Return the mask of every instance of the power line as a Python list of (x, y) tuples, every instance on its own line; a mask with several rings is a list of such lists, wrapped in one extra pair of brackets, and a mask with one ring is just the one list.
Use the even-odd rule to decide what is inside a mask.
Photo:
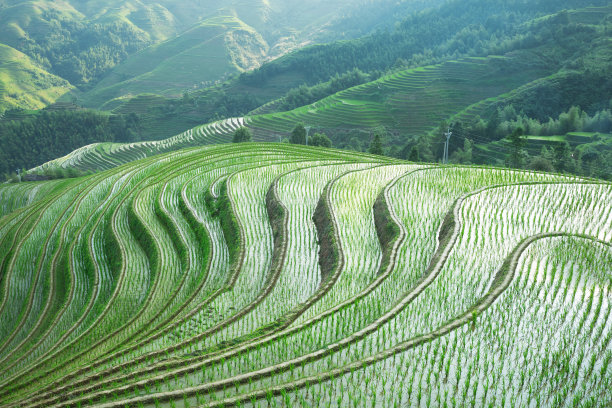
[(443, 163), (446, 164), (448, 163), (449, 147), (449, 143), (451, 135), (452, 137), (452, 132), (450, 131), (450, 127), (448, 127), (446, 134), (445, 132), (446, 140), (444, 150)]

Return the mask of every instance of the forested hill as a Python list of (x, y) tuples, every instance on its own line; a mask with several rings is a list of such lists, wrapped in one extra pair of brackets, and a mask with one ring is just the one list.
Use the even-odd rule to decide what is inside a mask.
[(301, 73), (306, 82), (311, 83), (326, 80), (335, 74), (358, 68), (363, 71), (384, 70), (394, 66), (414, 66), (423, 65), (450, 57), (455, 58), (462, 55), (481, 56), (501, 53), (512, 46), (517, 35), (522, 34), (525, 41), (533, 41), (533, 35), (522, 30), (521, 24), (566, 9), (576, 9), (592, 6), (605, 6), (610, 4), (605, 0), (536, 0), (532, 1), (516, 0), (451, 0), (438, 7), (408, 17), (392, 31), (382, 31), (359, 39), (309, 47), (286, 56), (241, 76), (241, 82), (252, 84), (266, 84), (285, 73)]
[[(199, 94), (220, 108), (211, 110), (207, 105), (196, 115), (200, 120), (246, 113), (302, 84), (313, 85), (357, 68), (368, 73), (400, 67), (423, 65), (456, 56), (498, 54), (504, 51), (504, 41), (514, 36), (523, 22), (561, 10), (608, 4), (601, 0), (478, 1), (474, 0), (354, 1), (319, 1), (315, 8), (310, 1), (307, 7), (296, 1), (260, 1), (246, 7), (238, 0), (229, 1), (165, 0), (137, 2), (101, 2), (0, 0), (0, 42), (27, 55), (40, 69), (67, 81), (79, 89), (71, 96), (64, 96), (65, 100), (96, 108), (112, 109), (137, 94), (159, 94), (175, 97), (189, 91), (196, 100)], [(11, 99), (0, 103), (0, 111), (10, 107), (32, 108), (51, 102), (69, 91), (70, 87), (66, 82), (51, 98), (38, 98), (38, 105), (20, 103), (37, 90), (13, 92)], [(266, 60), (311, 43), (324, 42), (366, 34), (363, 38), (312, 46), (277, 59), (224, 85), (209, 88), (217, 80), (257, 66)], [(184, 130), (194, 124), (188, 119), (186, 124), (173, 130)], [(12, 74), (8, 67), (2, 67), (8, 76)], [(167, 105), (176, 105), (178, 101), (172, 99)], [(128, 58), (142, 50), (144, 54)], [(153, 134), (158, 138), (169, 134)], [(202, 87), (204, 92), (192, 92)], [(378, 32), (366, 35), (376, 28)]]
[(28, 56), (8, 46), (0, 44), (0, 117), (2, 113), (2, 106), (18, 106), (31, 109), (40, 109), (53, 102), (72, 88), (68, 81), (47, 72)]
[[(126, 144), (101, 143), (88, 146), (39, 167), (35, 171), (61, 171), (76, 168), (82, 171), (108, 169), (132, 160), (187, 147), (213, 143), (226, 143), (232, 140), (232, 133), (242, 126), (250, 127), (255, 141), (278, 141), (284, 139), (304, 144), (307, 132), (303, 126), (301, 139), (294, 136), (300, 122), (311, 128), (312, 142), (329, 146), (330, 139), (334, 146), (359, 151), (365, 150), (415, 161), (435, 162), (442, 158), (444, 134), (450, 126), (453, 134), (448, 155), (452, 163), (488, 164), (564, 172), (606, 178), (612, 177), (612, 116), (611, 109), (612, 80), (605, 74), (610, 71), (610, 46), (605, 24), (612, 14), (612, 7), (591, 7), (552, 15), (524, 24), (521, 29), (533, 36), (533, 41), (524, 41), (520, 31), (516, 40), (524, 45), (504, 55), (462, 58), (437, 64), (392, 72), (372, 81), (374, 75), (355, 70), (313, 87), (303, 86), (279, 100), (261, 107), (246, 117), (223, 120), (196, 127), (169, 139)], [(304, 98), (315, 97), (322, 99), (312, 104), (283, 112), (274, 112), (275, 107), (289, 109)], [(344, 86), (351, 87), (327, 97), (322, 96)]]
[[(144, 92), (174, 96), (254, 67), (304, 45), (363, 35), (378, 27), (388, 27), (407, 13), (441, 1), (421, 0), (402, 2), (380, 0), (376, 2), (376, 13), (371, 12), (374, 8), (370, 1), (328, 0), (311, 0), (307, 3), (291, 0), (253, 0), (246, 2), (239, 0), (153, 0), (103, 1), (0, 0), (0, 43), (24, 53), (42, 70), (62, 78), (83, 92), (91, 89), (115, 67), (145, 49), (149, 58), (139, 58), (120, 68), (95, 90), (102, 93), (97, 99), (82, 97), (83, 101), (102, 104), (98, 98), (112, 98)], [(32, 104), (21, 103), (18, 97), (0, 99), (0, 111), (10, 107), (32, 108)], [(183, 67), (183, 78), (174, 78), (178, 72), (172, 68)], [(120, 90), (101, 91), (120, 83)], [(7, 66), (2, 68), (10, 75), (14, 75)], [(71, 88), (65, 85), (64, 93)]]
[[(153, 139), (165, 138), (170, 134), (176, 134), (202, 123), (229, 117), (242, 116), (254, 110), (258, 113), (291, 109), (308, 104), (346, 88), (376, 79), (383, 74), (408, 68), (433, 64), (466, 56), (500, 55), (520, 49), (528, 49), (541, 46), (537, 53), (543, 53), (548, 65), (559, 67), (570, 61), (574, 61), (574, 68), (579, 72), (585, 68), (575, 66), (580, 61), (572, 57), (571, 52), (588, 53), (592, 43), (564, 44), (562, 38), (568, 30), (584, 29), (584, 22), (574, 23), (555, 17), (561, 30), (552, 34), (553, 24), (542, 28), (539, 19), (561, 11), (608, 4), (601, 0), (566, 0), (558, 1), (542, 0), (529, 2), (496, 0), (484, 2), (473, 0), (453, 0), (435, 8), (412, 15), (396, 26), (359, 39), (309, 47), (289, 54), (241, 76), (204, 90), (191, 92), (180, 99), (169, 99), (146, 97), (118, 100), (106, 104), (103, 108), (129, 112), (146, 113), (149, 126), (147, 130)], [(257, 108), (279, 98), (284, 98), (263, 110)], [(589, 70), (602, 71), (596, 64), (590, 64)], [(87, 100), (97, 89), (82, 96)], [(583, 41), (582, 37), (574, 36), (574, 41)], [(558, 115), (561, 111), (557, 110), (547, 114)]]
[[(590, 175), (608, 174), (602, 163), (609, 148), (606, 123), (612, 93), (610, 32), (611, 8), (602, 1), (537, 1), (533, 2), (454, 0), (435, 8), (412, 15), (396, 26), (359, 39), (309, 47), (266, 64), (258, 69), (204, 90), (185, 93), (182, 98), (174, 99), (148, 94), (114, 100), (103, 105), (113, 113), (99, 116), (99, 126), (121, 125), (100, 133), (105, 137), (94, 141), (91, 134), (72, 136), (73, 142), (160, 140), (203, 124), (226, 118), (247, 116), (258, 140), (278, 140), (286, 137), (297, 122), (302, 121), (327, 134), (336, 147), (366, 150), (374, 132), (382, 133), (385, 154), (403, 158), (416, 157), (430, 161), (439, 160), (443, 147), (440, 136), (450, 123), (457, 124), (451, 144), (451, 159), (466, 162), (505, 164), (508, 153), (505, 138), (521, 128), (539, 146), (552, 147), (538, 138), (552, 136), (559, 142), (568, 142), (572, 149), (583, 143), (591, 145), (583, 158), (597, 164), (586, 172)], [(27, 117), (28, 123), (17, 123), (23, 114), (8, 111), (3, 128), (12, 148), (20, 149), (20, 128), (24, 125), (30, 138), (41, 140), (36, 124), (39, 118)], [(5, 172), (18, 167), (33, 167), (50, 158), (48, 154), (39, 158), (37, 149), (4, 154), (12, 161)], [(580, 121), (574, 120), (572, 126), (543, 125), (551, 118), (558, 121), (570, 112), (579, 112)], [(227, 141), (228, 131), (241, 121), (234, 121), (220, 133), (211, 125), (215, 137), (207, 139), (207, 143)], [(58, 158), (83, 145), (67, 143), (52, 151)], [(563, 150), (563, 158), (581, 153), (569, 149)], [(527, 146), (532, 159), (540, 151)], [(163, 152), (175, 147), (161, 142)], [(145, 142), (142, 146), (148, 156), (152, 151)], [(565, 134), (551, 134), (552, 129), (564, 130)], [(560, 159), (550, 157), (549, 163), (561, 163)], [(568, 132), (587, 133), (578, 137)], [(99, 154), (108, 154), (101, 145)], [(574, 168), (586, 167), (579, 163)]]

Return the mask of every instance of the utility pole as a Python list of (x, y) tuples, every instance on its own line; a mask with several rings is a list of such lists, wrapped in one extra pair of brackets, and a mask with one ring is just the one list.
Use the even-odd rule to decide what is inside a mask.
[(448, 127), (447, 131), (444, 135), (446, 136), (446, 140), (444, 149), (443, 160), (443, 164), (448, 164), (449, 149), (449, 145), (450, 137), (452, 136), (452, 132), (450, 131), (450, 127)]
[(308, 142), (309, 132), (311, 128), (311, 126), (305, 126), (306, 134), (306, 146), (308, 146)]

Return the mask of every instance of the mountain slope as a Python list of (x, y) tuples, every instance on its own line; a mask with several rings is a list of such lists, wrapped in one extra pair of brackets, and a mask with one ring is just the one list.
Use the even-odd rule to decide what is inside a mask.
[(351, 129), (370, 129), (383, 126), (404, 136), (417, 136), (427, 133), (443, 120), (469, 106), (486, 99), (497, 97), (513, 89), (550, 73), (545, 63), (532, 59), (525, 64), (527, 52), (503, 57), (471, 58), (403, 71), (382, 78), (376, 81), (345, 90), (311, 105), (285, 112), (254, 116), (250, 124), (261, 137), (275, 132), (288, 134), (298, 121), (334, 136), (344, 133), (350, 134)]
[[(593, 8), (570, 13), (563, 13), (529, 23), (524, 27), (533, 38), (526, 40), (524, 34), (519, 33), (517, 42), (506, 55), (483, 58), (467, 58), (401, 71), (384, 76), (377, 80), (342, 91), (312, 104), (289, 111), (256, 115), (217, 122), (191, 130), (175, 137), (157, 142), (134, 143), (120, 147), (116, 145), (96, 145), (79, 150), (77, 154), (46, 164), (42, 168), (67, 167), (75, 166), (82, 170), (107, 169), (130, 160), (130, 157), (144, 157), (185, 147), (211, 143), (230, 142), (232, 131), (243, 124), (251, 128), (257, 141), (278, 141), (286, 138), (298, 121), (312, 127), (311, 132), (325, 132), (338, 147), (362, 150), (368, 147), (372, 133), (383, 126), (387, 134), (386, 143), (392, 154), (398, 155), (401, 147), (414, 145), (419, 138), (431, 132), (431, 156), (440, 157), (440, 136), (432, 133), (444, 121), (463, 122), (478, 121), (499, 107), (524, 100), (547, 114), (556, 109), (565, 110), (575, 102), (590, 100), (594, 103), (603, 98), (607, 105), (609, 98), (609, 80), (597, 80), (597, 73), (609, 72), (610, 54), (605, 28), (601, 24), (611, 13), (610, 8)], [(451, 152), (463, 146), (464, 138), (470, 138), (480, 144), (488, 141), (457, 133), (453, 141)], [(565, 37), (565, 42), (556, 41), (560, 33), (570, 29), (573, 34)], [(489, 163), (497, 162), (499, 156), (488, 155)], [(537, 102), (538, 95), (547, 101), (544, 107)], [(586, 65), (577, 67), (578, 60)], [(576, 82), (581, 77), (586, 83)]]
[[(142, 93), (156, 93), (173, 97), (241, 72), (258, 67), (264, 62), (311, 43), (345, 38), (379, 27), (393, 24), (393, 12), (422, 9), (428, 3), (422, 0), (400, 4), (390, 0), (379, 0), (383, 14), (365, 22), (354, 15), (367, 1), (331, 0), (316, 0), (306, 3), (295, 0), (233, 0), (229, 1), (209, 0), (156, 0), (100, 1), (0, 0), (0, 42), (21, 51), (39, 63), (43, 69), (67, 80), (84, 93), (94, 87), (91, 95), (75, 93), (86, 106), (99, 107), (110, 100)], [(118, 69), (105, 77), (117, 65)], [(65, 100), (73, 102), (74, 95)], [(358, 24), (359, 30), (351, 29)]]
[[(311, 44), (333, 41), (339, 38), (352, 38), (360, 33), (368, 33), (376, 27), (387, 27), (410, 12), (434, 5), (441, 1), (428, 2), (420, 1), (398, 3), (388, 0), (379, 0), (375, 3), (384, 13), (366, 21), (357, 17), (358, 12), (366, 13), (373, 4), (365, 1), (352, 2), (344, 0), (329, 1), (317, 0), (306, 3), (295, 1), (256, 1), (233, 0), (219, 7), (215, 13), (201, 17), (199, 22), (177, 36), (161, 44), (155, 45), (129, 58), (109, 72), (95, 87), (77, 95), (80, 103), (90, 107), (106, 109), (109, 102), (114, 106), (116, 98), (120, 101), (141, 93), (151, 93), (173, 97), (179, 96), (186, 92), (209, 87), (215, 82), (253, 69), (268, 61)], [(299, 75), (291, 79), (292, 83), (300, 84), (303, 78)]]
[(97, 106), (114, 98), (150, 92), (168, 96), (176, 96), (187, 90), (219, 79), (228, 74), (240, 72), (257, 67), (267, 54), (269, 47), (263, 38), (252, 28), (233, 16), (217, 16), (209, 19), (198, 24), (174, 39), (150, 47), (133, 56), (117, 67), (89, 92), (79, 98), (86, 106)]
[(523, 63), (525, 54), (518, 53), (513, 56), (466, 59), (403, 71), (383, 77), (375, 81), (345, 90), (310, 105), (285, 112), (248, 116), (243, 118), (226, 120), (199, 127), (172, 138), (155, 142), (140, 142), (122, 146), (103, 144), (89, 146), (59, 160), (45, 164), (42, 168), (65, 167), (75, 167), (81, 170), (107, 169), (124, 162), (132, 157), (144, 157), (185, 147), (213, 143), (226, 143), (230, 141), (232, 132), (243, 124), (251, 128), (257, 141), (277, 141), (287, 137), (295, 125), (300, 122), (312, 127), (311, 132), (320, 131), (329, 135), (336, 146), (362, 150), (369, 141), (370, 132), (375, 128), (383, 126), (388, 129), (393, 138), (387, 143), (398, 144), (408, 136), (422, 135), (436, 127), (440, 121), (478, 102), (499, 96), (550, 73), (550, 68), (543, 63)]
[[(312, 86), (336, 76), (351, 72), (357, 67), (377, 79), (384, 72), (391, 72), (401, 69), (435, 64), (445, 61), (471, 56), (503, 55), (515, 49), (531, 48), (542, 43), (531, 33), (530, 22), (564, 9), (606, 3), (601, 0), (565, 0), (561, 1), (537, 0), (528, 4), (522, 1), (507, 2), (499, 0), (484, 2), (472, 0), (448, 1), (440, 6), (412, 15), (406, 10), (408, 18), (400, 18), (401, 12), (393, 18), (403, 22), (388, 31), (383, 30), (362, 38), (307, 47), (266, 63), (260, 68), (204, 90), (190, 92), (189, 98), (168, 100), (164, 104), (157, 100), (155, 106), (164, 105), (157, 113), (152, 105), (148, 113), (151, 133), (155, 139), (164, 135), (156, 130), (159, 123), (163, 128), (168, 123), (163, 114), (168, 114), (177, 125), (172, 133), (179, 133), (194, 126), (199, 122), (244, 115), (267, 103), (297, 91), (305, 84)], [(551, 63), (559, 66), (572, 58), (567, 55), (550, 55)], [(102, 109), (113, 109), (128, 99), (123, 97), (103, 106)], [(371, 9), (379, 5), (384, 12), (384, 2), (363, 6), (368, 15), (375, 14)], [(556, 52), (565, 45), (549, 38), (548, 46)], [(595, 11), (593, 18), (600, 19), (601, 11)], [(306, 96), (304, 104), (317, 100)], [(554, 34), (564, 36), (563, 32), (558, 31)], [(345, 27), (340, 20), (338, 28)], [(575, 28), (567, 27), (570, 33)]]
[(0, 114), (3, 110), (14, 108), (40, 109), (54, 102), (60, 97), (70, 91), (72, 87), (68, 82), (43, 70), (26, 55), (8, 46), (0, 44)]

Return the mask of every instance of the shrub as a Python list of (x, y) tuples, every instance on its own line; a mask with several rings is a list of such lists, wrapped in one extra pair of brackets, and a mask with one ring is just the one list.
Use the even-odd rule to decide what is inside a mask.
[(251, 142), (252, 140), (252, 133), (248, 128), (244, 127), (240, 127), (234, 132), (232, 142), (235, 143)]
[(319, 133), (315, 133), (314, 136), (310, 137), (309, 139), (309, 143), (307, 143), (311, 146), (318, 146), (322, 147), (331, 148), (332, 147), (332, 143), (330, 139), (325, 134)]

